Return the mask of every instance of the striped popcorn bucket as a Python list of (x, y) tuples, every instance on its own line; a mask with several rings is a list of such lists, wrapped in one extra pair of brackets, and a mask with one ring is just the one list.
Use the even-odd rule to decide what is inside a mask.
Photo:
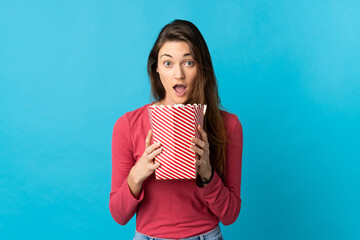
[(195, 162), (198, 157), (190, 148), (191, 145), (195, 145), (191, 140), (192, 136), (201, 139), (200, 133), (196, 127), (200, 124), (203, 128), (203, 122), (206, 109), (206, 105), (196, 104), (189, 104), (185, 105), (181, 104), (176, 104), (173, 106), (168, 105), (154, 106), (149, 106), (148, 108), (153, 136), (153, 141), (161, 143), (163, 151), (155, 157), (155, 161), (160, 163), (160, 167), (155, 172), (156, 179), (196, 179), (196, 167)]

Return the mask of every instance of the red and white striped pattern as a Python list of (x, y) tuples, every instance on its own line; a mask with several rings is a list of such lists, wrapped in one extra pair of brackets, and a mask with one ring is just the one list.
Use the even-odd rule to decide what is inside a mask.
[(190, 105), (176, 104), (173, 106), (168, 105), (154, 106), (149, 106), (148, 108), (153, 134), (153, 142), (161, 142), (163, 151), (154, 159), (162, 165), (155, 171), (156, 179), (196, 179), (196, 171), (195, 160), (197, 156), (190, 148), (191, 145), (196, 145), (190, 139), (195, 136), (201, 140), (201, 136), (197, 128), (199, 124), (203, 127), (203, 122), (206, 109), (206, 105), (196, 104)]

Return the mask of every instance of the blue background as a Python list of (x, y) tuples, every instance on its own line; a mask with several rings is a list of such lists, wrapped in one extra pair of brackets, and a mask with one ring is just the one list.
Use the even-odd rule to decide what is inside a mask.
[(199, 28), (208, 44), (213, 61), (223, 106), (238, 116), (243, 126), (244, 140), (241, 196), (242, 208), (236, 223), (222, 228), (225, 239), (360, 239), (360, 150), (359, 146), (360, 128), (360, 1), (259, 1), (137, 1), (133, 3), (118, 1), (35, 1), (1, 1), (0, 12), (0, 239), (93, 239), (108, 238), (131, 239), (135, 229), (134, 217), (126, 226), (119, 226), (112, 218), (108, 209), (111, 175), (111, 141), (113, 125), (120, 116), (150, 102), (150, 87), (146, 71), (147, 57), (158, 33), (164, 25), (176, 18), (190, 20)]

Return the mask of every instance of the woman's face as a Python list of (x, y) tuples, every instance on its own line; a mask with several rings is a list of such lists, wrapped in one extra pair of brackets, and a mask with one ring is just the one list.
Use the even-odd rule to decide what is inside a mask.
[(167, 105), (172, 105), (180, 103), (184, 103), (187, 99), (192, 89), (193, 83), (196, 77), (197, 73), (197, 66), (195, 62), (194, 57), (191, 55), (189, 46), (187, 42), (181, 41), (166, 41), (162, 46), (159, 51), (158, 56), (158, 63), (156, 71), (159, 73), (160, 79), (164, 88), (166, 92), (165, 97), (160, 104)]

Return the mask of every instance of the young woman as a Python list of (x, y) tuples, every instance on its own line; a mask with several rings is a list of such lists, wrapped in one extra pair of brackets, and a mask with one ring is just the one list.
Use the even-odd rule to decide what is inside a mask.
[[(117, 120), (113, 129), (112, 150), (112, 179), (109, 208), (114, 220), (124, 226), (137, 213), (135, 239), (223, 239), (218, 225), (220, 220), (224, 225), (232, 224), (237, 218), (240, 211), (241, 201), (240, 195), (242, 152), (242, 127), (236, 115), (219, 109), (220, 101), (218, 94), (217, 84), (209, 51), (204, 39), (195, 25), (188, 21), (180, 20), (174, 20), (162, 29), (149, 55), (148, 62), (148, 73), (150, 77), (152, 95), (156, 101), (125, 114)], [(178, 103), (187, 104), (207, 104), (207, 110), (204, 120), (204, 127), (197, 126), (201, 134), (201, 139), (193, 138), (195, 145), (190, 148), (201, 157), (196, 163), (198, 167), (198, 178), (194, 180), (156, 180), (154, 174), (155, 169), (159, 167), (159, 163), (155, 163), (154, 158), (162, 152), (161, 143), (151, 143), (152, 133), (147, 107), (152, 104), (159, 105), (173, 105)]]

